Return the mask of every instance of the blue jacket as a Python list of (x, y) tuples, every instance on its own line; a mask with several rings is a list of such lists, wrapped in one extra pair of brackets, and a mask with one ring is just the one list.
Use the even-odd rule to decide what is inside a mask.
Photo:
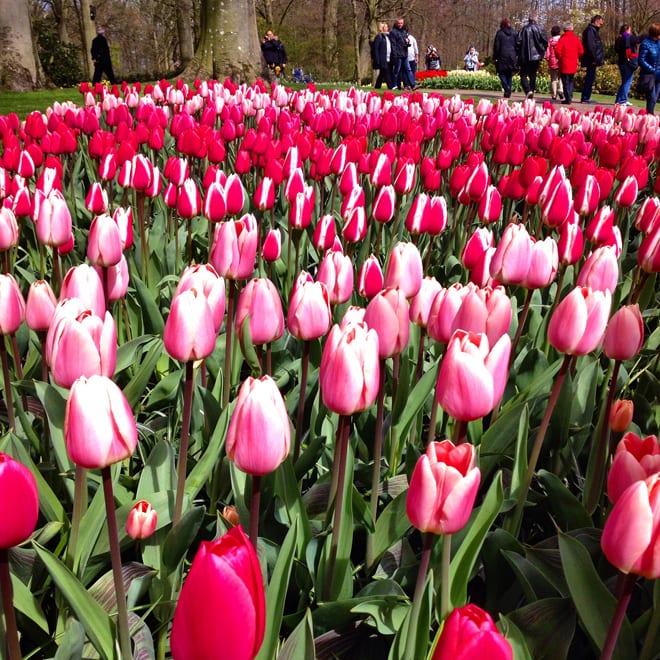
[(638, 59), (640, 67), (640, 74), (649, 74), (654, 73), (656, 81), (660, 81), (660, 40), (645, 38), (640, 46)]

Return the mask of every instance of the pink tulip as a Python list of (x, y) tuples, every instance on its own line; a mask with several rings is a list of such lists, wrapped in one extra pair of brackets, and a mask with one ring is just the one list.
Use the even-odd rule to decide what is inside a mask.
[(54, 188), (46, 197), (41, 200), (36, 221), (36, 231), (38, 240), (44, 245), (53, 246), (60, 246), (68, 242), (72, 236), (72, 217), (62, 193), (58, 190)]
[(193, 287), (174, 296), (169, 313), (165, 322), (163, 338), (165, 348), (171, 357), (182, 362), (194, 361), (208, 357), (215, 347), (216, 336), (213, 313), (203, 292)]
[(342, 228), (342, 236), (347, 242), (354, 243), (362, 241), (366, 236), (368, 227), (365, 206), (356, 206), (350, 211)]
[(485, 162), (482, 162), (472, 168), (464, 185), (462, 191), (468, 198), (470, 202), (478, 203), (486, 192), (490, 183), (490, 176)]
[(372, 253), (364, 262), (360, 268), (358, 275), (358, 291), (360, 295), (368, 299), (372, 298), (383, 289), (384, 277), (378, 260)]
[(399, 160), (396, 167), (393, 184), (397, 194), (401, 195), (410, 193), (414, 187), (416, 180), (416, 167), (414, 162), (410, 161), (405, 161)]
[(456, 283), (445, 289), (441, 288), (437, 293), (432, 301), (427, 322), (427, 329), (430, 337), (438, 342), (447, 344), (454, 330), (454, 321), (465, 297), (470, 289), (458, 283)]
[(418, 248), (413, 243), (399, 242), (392, 249), (389, 258), (386, 271), (384, 285), (386, 287), (397, 287), (401, 289), (407, 298), (411, 298), (419, 291), (423, 277), (423, 266), (420, 254)]
[(4, 251), (17, 246), (19, 238), (19, 229), (15, 214), (13, 210), (4, 206), (0, 207), (0, 251)]
[(586, 260), (578, 274), (576, 285), (580, 287), (589, 287), (594, 290), (614, 292), (617, 286), (619, 277), (619, 267), (615, 249), (609, 246), (603, 246), (597, 248), (587, 256)]
[(606, 205), (599, 208), (593, 217), (588, 223), (586, 227), (585, 235), (588, 240), (594, 244), (599, 245), (603, 243), (606, 237), (610, 235), (613, 229), (614, 223), (614, 210), (610, 207)]
[(46, 339), (46, 357), (54, 382), (62, 387), (70, 388), (75, 380), (82, 376), (89, 377), (93, 375), (112, 377), (116, 368), (117, 336), (115, 323), (111, 314), (107, 311), (102, 319), (89, 310), (84, 310), (74, 317), (66, 313), (55, 314)]
[(122, 249), (126, 249), (132, 247), (133, 243), (133, 216), (131, 207), (125, 208), (121, 207), (117, 207), (112, 216), (117, 225), (118, 225), (122, 243)]
[(532, 256), (532, 243), (528, 232), (522, 224), (511, 223), (506, 228), (498, 244), (491, 260), (490, 271), (491, 276), (501, 283), (518, 285), (522, 283), (529, 272)]
[(290, 201), (288, 216), (289, 226), (293, 229), (304, 230), (310, 225), (314, 208), (313, 188), (305, 185), (303, 191), (296, 194), (294, 198)]
[(380, 374), (378, 336), (374, 330), (368, 329), (366, 323), (354, 323), (350, 322), (342, 327), (335, 325), (331, 330), (324, 345), (320, 369), (320, 386), (323, 403), (328, 409), (341, 415), (350, 415), (367, 409), (375, 402), (379, 388)]
[(511, 342), (508, 335), (502, 335), (491, 349), (486, 334), (456, 330), (451, 336), (440, 368), (436, 393), (438, 401), (445, 411), (458, 420), (469, 421), (482, 417), (492, 411), (499, 403), (502, 397), (507, 379)]
[(660, 447), (657, 436), (649, 436), (642, 438), (634, 433), (628, 432), (620, 440), (615, 451), (614, 458), (608, 474), (607, 489), (608, 497), (612, 503), (616, 503), (630, 485), (638, 481), (642, 481), (656, 473), (660, 472)]
[(87, 264), (80, 264), (80, 265), (70, 268), (63, 279), (60, 291), (60, 301), (69, 298), (77, 298), (82, 301), (84, 309), (91, 309), (97, 316), (102, 317), (105, 315), (106, 307), (105, 296), (101, 277), (95, 269)]
[[(128, 289), (129, 279), (128, 265), (125, 257), (122, 253), (120, 260), (117, 264), (106, 269), (107, 279), (107, 285), (108, 301), (113, 302), (125, 298)], [(101, 279), (103, 277), (103, 273), (100, 267), (94, 266), (95, 270)]]
[(435, 296), (439, 293), (442, 288), (438, 281), (433, 277), (426, 276), (423, 280), (419, 292), (410, 300), (410, 310), (409, 315), (411, 322), (420, 327), (425, 328), (427, 327), (432, 306)]
[(647, 273), (651, 273), (660, 272), (660, 222), (658, 222), (650, 232), (642, 239), (637, 256), (640, 267)]
[(596, 349), (602, 341), (607, 323), (611, 305), (611, 295), (609, 291), (594, 291), (587, 287), (576, 287), (559, 303), (550, 320), (548, 327), (548, 340), (559, 352), (574, 355), (585, 355)]
[(616, 399), (612, 403), (608, 419), (608, 426), (613, 432), (620, 433), (626, 430), (630, 425), (633, 419), (634, 407), (633, 401), (631, 400)]
[(114, 382), (105, 376), (93, 375), (88, 379), (83, 376), (73, 383), (67, 400), (64, 423), (64, 435), (67, 452), (71, 460), (79, 466), (91, 469), (100, 469), (131, 457), (137, 445), (137, 427), (131, 408), (122, 391)]
[(57, 301), (50, 285), (44, 280), (39, 280), (32, 283), (28, 292), (26, 307), (26, 324), (33, 330), (37, 332), (43, 332), (47, 331), (51, 323), (57, 303)]
[(499, 191), (494, 186), (489, 185), (484, 194), (479, 201), (478, 206), (477, 215), (482, 222), (489, 223), (496, 222), (500, 217), (502, 210), (502, 200)]
[(266, 375), (259, 379), (248, 377), (239, 390), (236, 405), (232, 413), (227, 432), (225, 447), (227, 456), (240, 470), (249, 474), (260, 476), (273, 472), (287, 457), (290, 447), (290, 424), (283, 398), (273, 379)]
[(382, 152), (378, 154), (375, 164), (370, 172), (370, 181), (373, 186), (387, 186), (392, 184), (392, 159), (389, 154)]
[(188, 220), (200, 215), (202, 207), (201, 195), (196, 181), (191, 178), (187, 178), (179, 190), (177, 197), (177, 212), (180, 217)]
[(275, 200), (275, 185), (272, 179), (266, 176), (267, 177), (262, 178), (255, 191), (253, 200), (255, 207), (262, 211), (270, 209), (274, 206)]
[(131, 509), (128, 515), (126, 523), (126, 531), (129, 537), (136, 539), (145, 539), (151, 536), (154, 532), (156, 528), (158, 519), (157, 512), (147, 500), (139, 500)]
[(227, 215), (239, 215), (242, 211), (247, 199), (246, 193), (239, 175), (235, 173), (233, 173), (228, 176), (224, 187), (225, 193)]
[(380, 359), (384, 359), (398, 355), (406, 348), (409, 340), (410, 330), (409, 307), (405, 294), (399, 289), (386, 288), (375, 295), (367, 305), (364, 320), (368, 327), (375, 330), (378, 336), (379, 354)]
[[(258, 557), (254, 548), (239, 525), (212, 542), (204, 541), (200, 544), (182, 588), (175, 611), (171, 637), (171, 647), (174, 660), (189, 660), (193, 658), (230, 658), (234, 660), (253, 660), (257, 655), (263, 640), (266, 622), (266, 608), (263, 581)], [(223, 622), (222, 626), (217, 625), (218, 620)]]
[(21, 463), (4, 453), (0, 453), (0, 518), (3, 522), (0, 526), (0, 549), (6, 550), (22, 543), (34, 532), (39, 515), (39, 501), (37, 485), (34, 477), (31, 471)]
[(6, 335), (16, 333), (25, 318), (26, 310), (26, 305), (22, 294), (15, 279), (12, 275), (0, 274), (0, 335)]
[(420, 193), (414, 198), (406, 216), (405, 223), (406, 229), (412, 234), (420, 234), (424, 231), (425, 223), (425, 217), (429, 204), (429, 196), (425, 193)]
[(215, 229), (213, 242), (210, 253), (209, 260), (220, 276), (232, 280), (242, 280), (247, 278), (253, 273), (255, 264), (258, 245), (258, 223), (252, 214), (246, 214), (239, 220), (234, 220), (218, 223)]
[(348, 301), (353, 293), (354, 283), (354, 273), (351, 258), (343, 254), (340, 243), (336, 241), (334, 247), (326, 253), (319, 267), (317, 275), (317, 280), (324, 283), (328, 289), (331, 304), (339, 304)]
[(89, 261), (94, 265), (105, 267), (115, 266), (121, 259), (123, 247), (119, 227), (112, 217), (105, 213), (95, 217), (92, 221), (90, 228), (88, 237), (87, 256)]
[(333, 215), (328, 214), (321, 217), (318, 221), (314, 229), (312, 241), (317, 250), (324, 252), (332, 247), (336, 238), (336, 232), (335, 221)]
[(563, 265), (575, 264), (581, 257), (583, 253), (584, 245), (583, 233), (579, 224), (574, 224), (570, 222), (566, 222), (559, 228), (558, 253), (559, 262)]
[(203, 214), (210, 222), (220, 222), (225, 218), (226, 212), (226, 205), (224, 189), (220, 183), (213, 181), (209, 185), (205, 193), (203, 203)]
[(240, 293), (236, 309), (235, 327), (237, 334), (241, 335), (244, 322), (249, 322), (250, 336), (252, 343), (257, 345), (270, 343), (280, 338), (284, 331), (284, 320), (282, 306), (278, 291), (272, 281), (266, 278), (254, 278), (247, 283)]
[(544, 241), (537, 241), (532, 238), (531, 251), (531, 258), (530, 267), (527, 274), (521, 283), (521, 286), (528, 289), (533, 289), (544, 288), (554, 281), (558, 268), (558, 249), (557, 244), (552, 237), (547, 237)]
[(639, 189), (637, 178), (631, 174), (625, 178), (619, 186), (615, 195), (614, 201), (617, 206), (624, 208), (630, 208), (636, 201)]
[(489, 614), (474, 604), (469, 604), (462, 607), (454, 609), (446, 620), (439, 640), (436, 646), (431, 660), (475, 660), (479, 659), (498, 660), (513, 660), (513, 653), (510, 643), (502, 636)]
[(616, 502), (605, 524), (601, 538), (601, 546), (605, 555), (610, 563), (626, 574), (640, 575), (650, 580), (660, 577), (660, 554), (658, 550), (660, 539), (660, 471), (642, 481), (636, 481), (626, 489)]
[(314, 282), (309, 274), (304, 271), (298, 276), (291, 294), (287, 315), (287, 327), (291, 335), (299, 339), (310, 341), (322, 337), (329, 331), (332, 319), (329, 296), (326, 285), (321, 282)]
[(452, 534), (463, 528), (468, 520), (473, 508), (480, 482), (480, 470), (475, 465), (475, 447), (467, 442), (456, 446), (449, 439), (439, 442), (431, 442), (422, 456), (418, 459), (411, 477), (406, 502), (406, 511), (411, 524), (422, 532), (437, 534)]
[(636, 356), (641, 349), (644, 339), (644, 324), (638, 304), (621, 306), (613, 315), (608, 322), (603, 343), (603, 351), (610, 359), (621, 360), (627, 360)]
[(635, 216), (635, 227), (641, 232), (646, 235), (660, 222), (660, 199), (657, 197), (646, 197), (640, 206)]
[(396, 208), (396, 193), (392, 185), (385, 185), (380, 188), (376, 194), (372, 206), (372, 216), (378, 223), (385, 223), (390, 221), (394, 216)]
[(187, 290), (194, 288), (199, 292), (204, 294), (212, 314), (215, 333), (219, 332), (223, 322), (225, 310), (225, 282), (210, 264), (194, 264), (186, 268), (181, 276), (173, 297), (175, 297)]
[(555, 228), (560, 226), (566, 222), (574, 211), (574, 205), (572, 197), (572, 189), (570, 181), (563, 178), (548, 196), (541, 209), (541, 218), (543, 223), (549, 227)]
[(108, 196), (106, 191), (104, 190), (99, 182), (93, 182), (86, 196), (86, 207), (93, 215), (98, 215), (106, 213), (108, 208)]
[(480, 262), (487, 249), (494, 246), (494, 240), (492, 231), (484, 227), (477, 228), (467, 241), (461, 255), (461, 261), (466, 269), (471, 270)]
[(574, 208), (578, 215), (585, 217), (594, 213), (600, 200), (600, 189), (597, 178), (591, 174), (587, 174), (582, 182), (577, 189), (574, 199)]

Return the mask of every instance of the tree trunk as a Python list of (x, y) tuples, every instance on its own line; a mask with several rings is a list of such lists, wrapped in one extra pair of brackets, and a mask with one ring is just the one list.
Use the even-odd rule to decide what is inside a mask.
[(32, 90), (40, 84), (40, 69), (32, 37), (28, 0), (0, 0), (0, 90), (25, 91)]
[(58, 37), (61, 43), (68, 43), (69, 41), (67, 26), (68, 15), (69, 9), (67, 0), (54, 0), (53, 5), (53, 10), (58, 26)]
[(336, 77), (338, 72), (337, 34), (338, 30), (338, 0), (324, 0), (323, 6), (322, 45), (324, 64), (328, 73), (332, 77)]
[[(91, 17), (90, 10), (90, 4), (88, 0), (73, 0), (73, 5), (76, 11), (80, 30), (81, 42), (83, 51), (84, 67), (86, 67), (85, 73), (88, 80), (92, 79), (94, 68), (91, 56), (91, 43), (96, 33), (96, 26)], [(103, 21), (101, 16), (97, 16), (98, 25), (103, 25)]]
[(221, 0), (201, 0), (201, 37), (195, 55), (182, 75), (185, 79), (192, 79), (196, 77), (218, 79), (228, 77), (239, 83), (252, 83), (258, 76), (267, 74), (261, 53), (257, 29), (255, 4), (254, 0), (235, 0), (228, 2)]
[(194, 55), (193, 30), (192, 19), (193, 21), (193, 4), (192, 0), (178, 0), (177, 7), (177, 26), (179, 42), (180, 60), (181, 66), (185, 67), (192, 59)]

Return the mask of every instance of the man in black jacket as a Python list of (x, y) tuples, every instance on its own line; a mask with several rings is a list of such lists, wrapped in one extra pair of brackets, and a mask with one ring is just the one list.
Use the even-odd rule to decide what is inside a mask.
[(582, 66), (586, 67), (585, 79), (581, 95), (581, 103), (594, 103), (591, 99), (592, 91), (596, 76), (596, 69), (604, 64), (604, 53), (602, 40), (599, 31), (603, 23), (603, 19), (601, 15), (595, 15), (583, 32), (582, 37), (584, 52), (582, 59)]
[(111, 84), (116, 84), (116, 79), (114, 75), (110, 55), (110, 50), (105, 36), (105, 30), (100, 25), (97, 29), (97, 36), (92, 40), (91, 47), (91, 55), (94, 65), (94, 72), (92, 81), (93, 85), (101, 81), (102, 74), (106, 73)]
[(528, 23), (521, 29), (517, 36), (516, 42), (516, 46), (520, 67), (520, 71), (521, 85), (528, 98), (533, 98), (536, 85), (536, 80), (538, 69), (545, 56), (548, 43), (548, 39), (545, 33), (536, 21), (536, 14), (529, 15)]
[(415, 89), (415, 82), (408, 61), (408, 33), (405, 27), (403, 18), (398, 18), (389, 34), (391, 49), (392, 84), (396, 87), (402, 84), (409, 89)]

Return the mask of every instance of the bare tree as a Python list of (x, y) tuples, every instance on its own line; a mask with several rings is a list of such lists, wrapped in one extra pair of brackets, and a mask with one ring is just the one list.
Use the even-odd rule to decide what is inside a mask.
[(72, 0), (76, 14), (81, 38), (81, 42), (83, 53), (83, 58), (88, 79), (91, 79), (94, 68), (91, 56), (91, 43), (95, 35), (96, 28), (95, 23), (96, 15), (90, 10), (90, 2), (87, 0)]
[(338, 0), (323, 0), (322, 46), (322, 51), (325, 67), (331, 77), (336, 77), (338, 70), (338, 49), (337, 45), (338, 29)]
[(178, 0), (176, 8), (177, 10), (177, 25), (180, 55), (180, 63), (184, 68), (192, 59), (194, 54), (193, 31), (193, 4), (192, 0)]
[(265, 66), (261, 54), (257, 30), (255, 0), (235, 0), (228, 2), (221, 0), (202, 0), (201, 7), (200, 40), (193, 58), (182, 75), (191, 79), (197, 76), (205, 78), (219, 78), (229, 77), (237, 82), (252, 82), (260, 75), (266, 75)]
[(0, 0), (0, 89), (18, 91), (27, 91), (40, 85), (43, 79), (33, 41), (28, 0)]

